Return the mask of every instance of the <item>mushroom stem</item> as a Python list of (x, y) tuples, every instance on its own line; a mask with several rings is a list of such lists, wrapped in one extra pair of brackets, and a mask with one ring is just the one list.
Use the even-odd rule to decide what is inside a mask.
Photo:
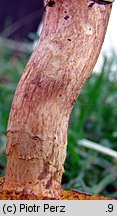
[(45, 1), (46, 8), (44, 24), (40, 39), (35, 50), (30, 59), (24, 71), (17, 88), (13, 101), (8, 123), (7, 134), (7, 168), (6, 177), (4, 185), (4, 189), (28, 190), (38, 194), (42, 194), (42, 197), (54, 198), (58, 199), (61, 187), (61, 180), (64, 169), (63, 166), (66, 155), (67, 135), (69, 117), (77, 98), (83, 86), (93, 69), (99, 55), (105, 34), (111, 9), (111, 4), (91, 4), (90, 0), (51, 0), (49, 1)]

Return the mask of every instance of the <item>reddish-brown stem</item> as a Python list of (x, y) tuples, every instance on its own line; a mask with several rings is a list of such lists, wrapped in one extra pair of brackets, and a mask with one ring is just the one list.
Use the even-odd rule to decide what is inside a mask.
[[(96, 3), (91, 6), (91, 0), (57, 0), (55, 1), (46, 1), (46, 10), (43, 30), (39, 42), (24, 71), (16, 91), (12, 105), (7, 131), (7, 170), (4, 188), (20, 190), (26, 189), (38, 194), (42, 194), (42, 196), (58, 198), (61, 186), (61, 180), (63, 172), (63, 166), (66, 154), (67, 137), (68, 123), (70, 114), (76, 100), (83, 86), (93, 69), (98, 57), (104, 38), (112, 5), (105, 5)], [(55, 2), (52, 6), (49, 2)]]

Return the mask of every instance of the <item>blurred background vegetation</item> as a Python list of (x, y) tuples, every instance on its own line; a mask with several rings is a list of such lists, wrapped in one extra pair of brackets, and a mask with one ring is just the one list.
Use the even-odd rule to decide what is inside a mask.
[[(104, 146), (111, 149), (117, 151), (117, 57), (114, 52), (109, 59), (105, 57), (103, 59), (103, 64), (101, 70), (97, 73), (93, 73), (82, 90), (82, 91), (76, 103), (70, 118), (68, 136), (68, 148), (67, 155), (65, 163), (65, 172), (63, 176), (63, 188), (68, 189), (76, 189), (87, 192), (87, 193), (100, 194), (111, 197), (117, 198), (117, 158), (112, 157), (94, 150), (79, 145), (79, 140), (84, 139), (90, 140), (97, 143), (101, 146)], [(4, 45), (0, 50), (0, 176), (5, 176), (6, 160), (5, 146), (6, 142), (6, 131), (9, 113), (14, 93), (18, 82), (21, 76), (23, 70), (28, 60), (31, 53), (30, 52), (26, 53), (15, 51), (9, 49)]]

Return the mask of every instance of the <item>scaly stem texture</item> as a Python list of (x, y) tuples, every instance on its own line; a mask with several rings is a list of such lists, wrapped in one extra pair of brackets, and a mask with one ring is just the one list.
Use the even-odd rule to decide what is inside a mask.
[(70, 114), (74, 104), (83, 86), (93, 69), (98, 57), (104, 38), (111, 9), (111, 5), (105, 5), (96, 3), (92, 5), (90, 0), (58, 0), (54, 1), (45, 1), (46, 8), (43, 31), (42, 32), (40, 40), (25, 69), (18, 85), (13, 101), (8, 123), (7, 134), (7, 170), (4, 188), (9, 189), (23, 190), (24, 189), (40, 194), (44, 197), (58, 198), (61, 186), (61, 180), (63, 172), (63, 166), (66, 154), (67, 137), (68, 123)]

